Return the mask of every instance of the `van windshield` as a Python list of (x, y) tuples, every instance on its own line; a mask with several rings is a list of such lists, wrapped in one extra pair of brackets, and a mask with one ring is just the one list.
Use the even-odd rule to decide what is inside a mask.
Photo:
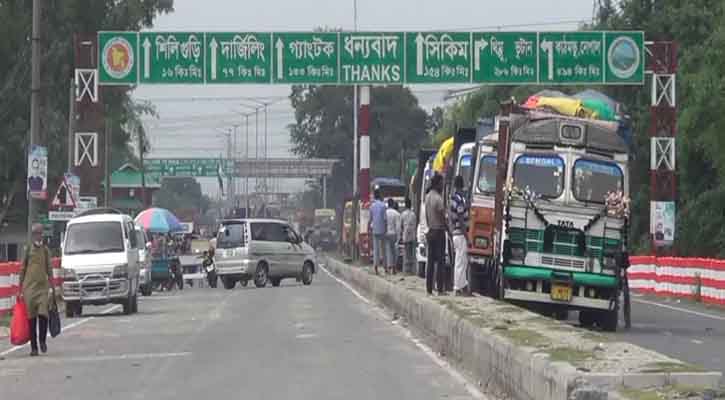
[(473, 167), (472, 162), (472, 155), (466, 154), (461, 157), (460, 162), (459, 175), (461, 175), (464, 181), (464, 189), (467, 190), (471, 187), (471, 176)]
[(87, 254), (113, 252), (122, 252), (124, 249), (122, 226), (120, 222), (89, 222), (85, 223), (71, 224), (68, 228), (65, 241), (65, 249), (64, 254), (68, 255), (79, 254)]
[(241, 222), (237, 223), (225, 223), (220, 228), (217, 237), (217, 248), (232, 248), (244, 246), (245, 241), (244, 232), (244, 228), (245, 224)]

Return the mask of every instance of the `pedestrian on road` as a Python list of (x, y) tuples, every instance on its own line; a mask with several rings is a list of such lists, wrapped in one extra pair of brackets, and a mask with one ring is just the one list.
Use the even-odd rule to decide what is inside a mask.
[(439, 295), (445, 295), (444, 276), (443, 266), (445, 247), (445, 236), (447, 228), (446, 219), (446, 213), (444, 203), (442, 196), (443, 186), (443, 179), (441, 175), (436, 172), (431, 181), (431, 189), (427, 195), (425, 201), (426, 220), (428, 225), (427, 242), (428, 240), (428, 257), (426, 267), (426, 287), (428, 294), (433, 294), (433, 284), (435, 275), (436, 287)]
[(386, 246), (386, 270), (394, 274), (396, 273), (396, 268), (398, 256), (397, 246), (400, 235), (401, 219), (400, 214), (396, 209), (397, 204), (394, 199), (390, 198), (388, 201), (388, 208), (386, 211), (387, 230), (385, 238)]
[(467, 293), (468, 285), (468, 246), (466, 234), (467, 233), (469, 214), (469, 208), (463, 190), (464, 181), (462, 176), (459, 175), (454, 178), (454, 192), (451, 197), (449, 214), (450, 226), (452, 233), (455, 259), (454, 266), (454, 291), (457, 296)]
[(49, 250), (43, 242), (43, 224), (33, 224), (32, 228), (31, 243), (25, 247), (23, 263), (19, 279), (21, 292), (27, 306), (31, 339), (31, 356), (38, 356), (38, 344), (40, 344), (40, 350), (44, 353), (48, 352), (46, 342), (48, 325), (49, 305), (49, 290), (51, 285), (52, 274), (50, 254)]
[(403, 269), (406, 274), (415, 274), (416, 260), (415, 250), (416, 246), (417, 222), (415, 213), (412, 208), (410, 198), (405, 198), (405, 209), (401, 216), (401, 235), (400, 240), (403, 244), (404, 249), (403, 256)]
[(386, 207), (382, 199), (382, 196), (379, 189), (374, 189), (374, 200), (370, 207), (370, 230), (372, 231), (373, 241), (373, 263), (375, 274), (378, 275), (378, 266), (381, 262), (384, 252), (384, 239), (387, 232)]

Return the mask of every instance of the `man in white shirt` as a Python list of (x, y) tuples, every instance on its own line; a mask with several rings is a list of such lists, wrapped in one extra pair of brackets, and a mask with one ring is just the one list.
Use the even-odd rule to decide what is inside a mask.
[(400, 214), (396, 209), (396, 202), (392, 199), (388, 199), (388, 207), (386, 211), (387, 232), (385, 238), (385, 264), (386, 270), (395, 274), (397, 261), (397, 245), (400, 235), (401, 221)]
[(404, 247), (403, 260), (403, 272), (410, 274), (416, 274), (416, 254), (415, 254), (417, 221), (416, 220), (416, 216), (412, 208), (410, 198), (405, 198), (405, 205), (406, 208), (401, 215), (401, 241)]

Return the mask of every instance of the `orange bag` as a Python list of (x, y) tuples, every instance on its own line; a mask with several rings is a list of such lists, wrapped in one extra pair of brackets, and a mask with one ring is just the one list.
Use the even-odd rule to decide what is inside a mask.
[(11, 344), (17, 346), (23, 345), (30, 340), (30, 331), (28, 317), (27, 307), (23, 299), (19, 296), (14, 307), (10, 327), (10, 336)]

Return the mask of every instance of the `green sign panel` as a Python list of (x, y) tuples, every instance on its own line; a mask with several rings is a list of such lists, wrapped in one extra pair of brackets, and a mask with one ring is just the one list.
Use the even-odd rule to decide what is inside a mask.
[(204, 33), (179, 32), (175, 33), (157, 32), (141, 32), (138, 40), (140, 57), (139, 70), (139, 83), (166, 83), (187, 84), (204, 83), (205, 54), (204, 49)]
[(645, 65), (644, 33), (640, 32), (576, 32), (291, 32), (269, 33), (237, 32), (99, 32), (99, 84), (104, 85), (129, 85), (141, 83), (184, 84), (240, 83), (313, 84), (414, 84), (467, 83), (496, 85), (539, 84), (643, 84)]
[(338, 67), (339, 54), (338, 37), (337, 33), (277, 33), (273, 35), (274, 47), (272, 62), (271, 66), (274, 83), (294, 83), (335, 84), (339, 82)]
[(206, 71), (206, 83), (269, 83), (271, 78), (268, 66), (271, 59), (271, 34), (267, 33), (207, 33), (205, 37), (207, 66)]
[[(161, 176), (179, 176), (202, 177), (214, 177), (218, 176), (220, 165), (229, 163), (218, 159), (193, 159), (147, 159), (144, 163), (145, 171), (152, 174), (158, 174)], [(229, 171), (229, 166), (225, 164), (225, 171)]]
[(473, 82), (486, 82), (500, 84), (535, 84), (538, 80), (537, 53), (538, 45), (538, 34), (534, 32), (497, 32), (493, 33), (472, 33), (473, 63)]
[(408, 83), (471, 83), (471, 66), (472, 54), (470, 50), (470, 33), (433, 33), (420, 32), (406, 34), (406, 50), (407, 58), (406, 75)]
[(365, 33), (340, 33), (340, 40), (341, 53), (340, 60), (340, 84), (385, 84), (404, 83), (404, 33), (367, 32)]

